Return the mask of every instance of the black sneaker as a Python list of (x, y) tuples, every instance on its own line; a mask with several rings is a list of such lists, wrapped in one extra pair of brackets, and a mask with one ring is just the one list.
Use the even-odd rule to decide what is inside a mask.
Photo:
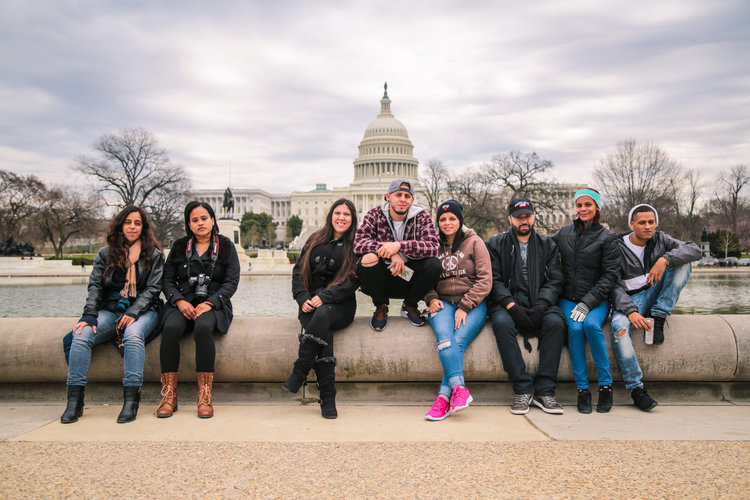
[(578, 395), (577, 408), (579, 413), (586, 414), (592, 413), (592, 401), (591, 394), (589, 389), (578, 389)]
[(416, 307), (410, 306), (403, 304), (401, 310), (401, 316), (408, 319), (413, 326), (418, 327), (425, 325), (425, 319)]
[(663, 344), (664, 340), (664, 327), (666, 318), (662, 317), (657, 317), (653, 317), (654, 322), (653, 343), (655, 345), (659, 345)]
[(644, 387), (637, 387), (631, 391), (631, 396), (634, 402), (634, 405), (644, 412), (648, 412), (657, 406), (658, 402), (651, 398)]
[(384, 304), (377, 306), (375, 311), (371, 319), (370, 324), (371, 328), (376, 331), (382, 331), (386, 327), (387, 323), (388, 306)]
[(599, 394), (597, 406), (597, 413), (606, 413), (610, 411), (613, 405), (613, 393), (611, 383), (610, 385), (599, 386)]
[(546, 396), (540, 396), (534, 395), (532, 399), (532, 403), (541, 409), (545, 412), (551, 414), (564, 414), (564, 409), (556, 400), (554, 395)]

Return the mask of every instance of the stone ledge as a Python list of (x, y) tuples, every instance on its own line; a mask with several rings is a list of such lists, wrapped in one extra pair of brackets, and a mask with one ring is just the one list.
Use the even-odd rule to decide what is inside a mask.
[[(646, 380), (650, 382), (750, 382), (750, 315), (723, 315), (689, 316), (671, 316), (665, 329), (666, 341), (663, 346), (645, 346), (636, 332), (634, 343)], [(431, 327), (414, 328), (401, 318), (392, 317), (386, 331), (375, 333), (368, 327), (369, 318), (357, 317), (352, 325), (336, 333), (337, 380), (341, 382), (435, 382), (440, 380), (442, 372)], [(216, 381), (232, 383), (277, 383), (286, 379), (296, 358), (299, 324), (296, 318), (262, 318), (240, 317), (235, 319), (228, 334), (217, 338)], [(4, 375), (3, 384), (40, 383), (65, 383), (67, 368), (61, 346), (61, 338), (75, 323), (75, 318), (1, 318), (0, 323), (0, 369)], [(507, 382), (489, 322), (465, 354), (465, 375), (468, 382)], [(122, 376), (122, 360), (110, 343), (95, 347), (88, 379), (93, 383), (120, 383)], [(181, 381), (195, 381), (194, 346), (191, 335), (182, 339)], [(148, 383), (159, 382), (159, 339), (147, 346), (144, 380)], [(564, 349), (559, 372), (560, 382), (573, 381), (568, 351)], [(521, 348), (529, 370), (534, 373), (537, 363), (537, 351), (530, 353)], [(610, 358), (614, 379), (621, 382), (621, 375), (610, 348)], [(596, 381), (595, 367), (589, 356), (589, 378)]]

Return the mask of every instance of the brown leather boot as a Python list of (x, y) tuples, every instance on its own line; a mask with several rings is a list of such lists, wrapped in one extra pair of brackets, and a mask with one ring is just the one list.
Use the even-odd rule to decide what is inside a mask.
[(197, 372), (199, 389), (198, 391), (197, 404), (198, 418), (211, 418), (214, 413), (212, 405), (212, 386), (214, 374), (213, 372)]
[(161, 391), (162, 399), (156, 411), (157, 418), (167, 418), (172, 416), (178, 409), (176, 389), (178, 372), (161, 373), (161, 381), (162, 387)]

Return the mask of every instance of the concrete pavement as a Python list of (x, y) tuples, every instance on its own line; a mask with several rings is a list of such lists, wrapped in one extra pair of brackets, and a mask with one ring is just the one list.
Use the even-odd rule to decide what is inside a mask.
[(441, 422), (424, 421), (425, 406), (381, 406), (339, 405), (339, 419), (322, 420), (318, 406), (290, 403), (272, 405), (217, 405), (215, 418), (204, 420), (195, 417), (195, 405), (183, 404), (171, 419), (156, 419), (154, 404), (143, 404), (134, 423), (116, 424), (120, 404), (89, 404), (78, 423), (65, 425), (58, 423), (64, 405), (0, 403), (0, 498), (166, 498), (420, 498), (449, 495), (470, 498), (747, 498), (750, 494), (750, 407), (725, 404), (706, 406), (660, 406), (648, 414), (629, 406), (615, 406), (610, 414), (581, 415), (568, 405), (565, 415), (549, 415), (534, 407), (526, 416), (510, 415), (507, 406), (473, 406)]

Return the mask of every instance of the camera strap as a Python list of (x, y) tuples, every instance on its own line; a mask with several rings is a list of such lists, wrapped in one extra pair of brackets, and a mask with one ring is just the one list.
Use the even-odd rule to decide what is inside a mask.
[[(215, 232), (212, 236), (211, 257), (211, 266), (209, 272), (207, 273), (209, 277), (212, 277), (213, 272), (216, 262), (218, 258), (219, 248), (219, 240), (218, 236)], [(194, 245), (195, 238), (193, 235), (188, 241), (186, 247), (186, 259), (190, 260), (189, 259), (192, 254)]]

